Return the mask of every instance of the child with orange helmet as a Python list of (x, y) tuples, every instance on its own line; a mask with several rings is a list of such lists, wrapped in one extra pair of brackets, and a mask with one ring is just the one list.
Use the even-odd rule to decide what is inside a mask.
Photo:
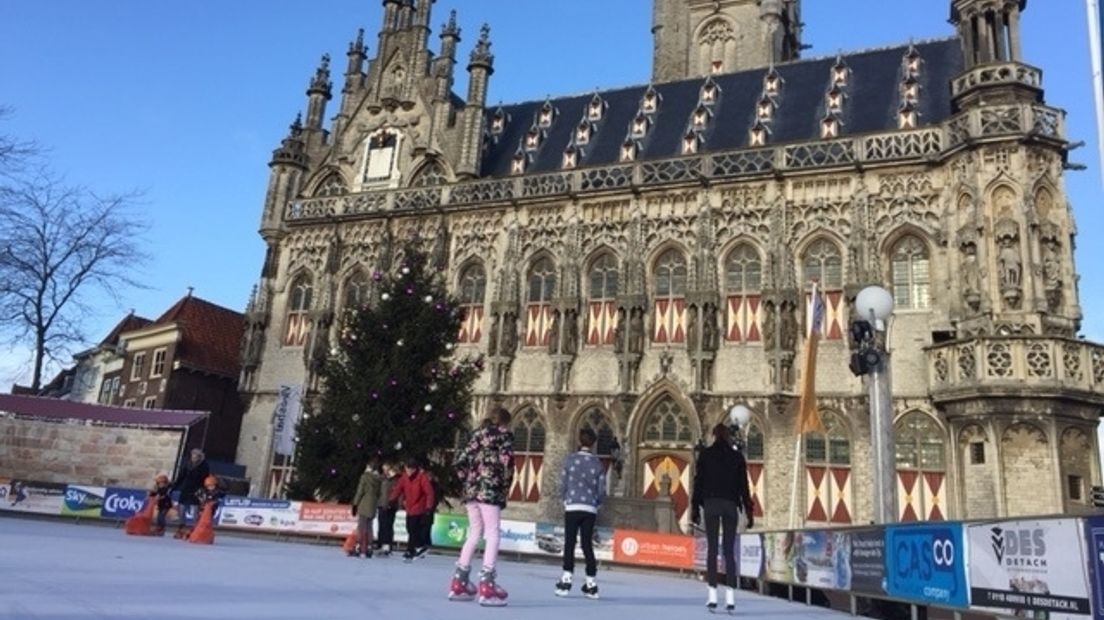
[(190, 533), (187, 539), (190, 543), (207, 544), (212, 544), (214, 540), (214, 516), (220, 501), (225, 494), (218, 487), (218, 479), (212, 475), (208, 475), (203, 482), (203, 487), (195, 493), (200, 506), (200, 515), (195, 527)]

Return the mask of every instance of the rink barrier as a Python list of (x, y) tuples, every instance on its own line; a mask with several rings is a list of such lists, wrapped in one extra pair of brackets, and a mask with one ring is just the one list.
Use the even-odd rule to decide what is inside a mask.
[[(916, 618), (919, 607), (944, 608), (960, 614), (966, 611), (1008, 616), (1047, 613), (1051, 620), (1086, 618), (1104, 620), (1104, 516), (1080, 518), (1062, 517), (976, 522), (933, 522), (874, 527), (780, 531), (740, 534), (736, 547), (740, 575), (760, 583), (788, 586), (791, 600), (796, 589), (803, 589), (808, 603), (813, 589), (849, 595), (853, 614), (859, 597), (909, 603)], [(146, 490), (0, 478), (0, 510), (81, 519), (124, 520), (139, 510), (146, 497)], [(347, 505), (230, 496), (225, 498), (215, 518), (218, 528), (260, 533), (343, 538), (356, 529), (356, 521)], [(691, 571), (704, 570), (706, 545), (704, 538), (599, 527), (595, 534), (597, 559), (617, 564)], [(559, 558), (563, 548), (563, 526), (558, 524), (502, 520), (500, 551), (529, 556)], [(469, 527), (467, 515), (436, 514), (430, 536), (435, 547), (458, 548), (464, 544)], [(395, 522), (396, 541), (406, 542), (405, 518), (401, 511)]]

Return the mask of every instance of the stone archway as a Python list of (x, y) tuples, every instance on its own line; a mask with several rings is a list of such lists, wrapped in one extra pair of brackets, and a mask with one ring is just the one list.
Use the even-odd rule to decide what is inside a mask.
[(669, 484), (669, 491), (675, 510), (675, 516), (684, 531), (689, 527), (690, 505), (692, 486), (694, 447), (701, 435), (696, 413), (689, 402), (667, 391), (661, 391), (638, 410), (633, 438), (636, 454), (635, 463), (637, 485), (635, 493), (646, 499), (658, 499), (665, 491), (664, 486)]

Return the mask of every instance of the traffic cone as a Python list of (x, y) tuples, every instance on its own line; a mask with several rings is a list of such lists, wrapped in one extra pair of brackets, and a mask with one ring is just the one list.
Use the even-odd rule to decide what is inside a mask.
[(198, 544), (212, 544), (214, 540), (213, 520), (214, 502), (207, 502), (203, 507), (197, 522), (195, 526), (187, 538), (188, 542)]
[(125, 525), (125, 534), (132, 535), (149, 536), (153, 535), (152, 526), (154, 514), (153, 514), (156, 507), (156, 497), (148, 497), (140, 511), (126, 520)]

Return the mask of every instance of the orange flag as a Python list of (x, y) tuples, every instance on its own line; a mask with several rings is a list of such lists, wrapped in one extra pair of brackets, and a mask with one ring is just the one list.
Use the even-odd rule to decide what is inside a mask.
[(801, 387), (798, 414), (798, 434), (802, 435), (809, 432), (825, 432), (819, 413), (816, 401), (816, 368), (818, 344), (823, 328), (825, 309), (824, 303), (816, 283), (814, 281), (811, 298), (811, 319), (804, 347), (801, 381)]

